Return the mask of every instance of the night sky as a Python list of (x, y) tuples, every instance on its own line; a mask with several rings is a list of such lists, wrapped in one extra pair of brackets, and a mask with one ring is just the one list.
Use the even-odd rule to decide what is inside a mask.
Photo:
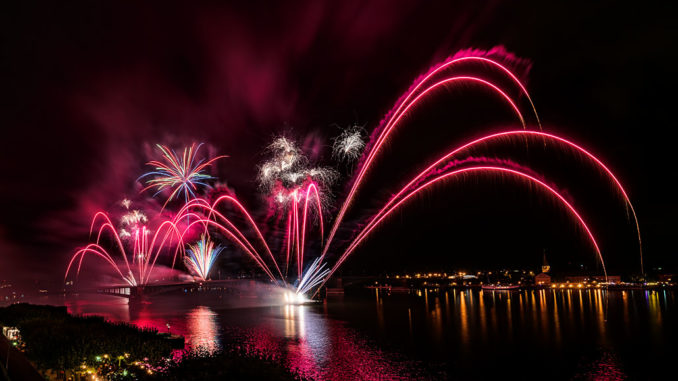
[[(360, 124), (370, 133), (415, 78), (433, 65), (462, 49), (502, 47), (526, 61), (519, 66), (546, 130), (567, 137), (599, 154), (625, 185), (639, 215), (647, 268), (677, 266), (674, 235), (678, 205), (674, 196), (675, 63), (677, 31), (673, 11), (643, 3), (621, 6), (619, 2), (489, 2), (481, 8), (476, 1), (442, 4), (386, 1), (325, 2), (313, 1), (274, 5), (267, 2), (246, 2), (248, 6), (218, 5), (119, 4), (115, 2), (15, 3), (0, 12), (1, 43), (0, 62), (2, 144), (0, 148), (0, 279), (58, 281), (74, 248), (86, 244), (90, 218), (98, 209), (111, 210), (124, 195), (140, 199), (135, 181), (152, 155), (152, 144), (162, 143), (177, 147), (194, 142), (207, 142), (210, 153), (231, 155), (218, 163), (215, 174), (261, 217), (266, 207), (254, 180), (263, 149), (275, 134), (286, 133), (314, 151), (311, 158), (321, 165), (331, 165), (330, 144), (343, 125)], [(576, 225), (552, 202), (521, 184), (489, 177), (437, 188), (400, 212), (347, 262), (344, 271), (374, 273), (391, 271), (540, 265), (544, 249), (552, 265), (564, 269), (581, 264), (595, 272), (595, 256)], [(441, 150), (493, 131), (519, 127), (502, 106), (486, 94), (471, 89), (429, 102), (396, 136), (359, 197), (349, 223), (362, 220), (419, 167)], [(526, 154), (535, 171), (559, 186), (588, 219), (613, 274), (638, 271), (638, 246), (622, 201), (596, 171), (570, 154), (541, 155), (537, 148)], [(335, 208), (344, 195), (351, 168), (343, 164), (341, 181), (334, 188)], [(350, 227), (339, 234), (348, 239)]]

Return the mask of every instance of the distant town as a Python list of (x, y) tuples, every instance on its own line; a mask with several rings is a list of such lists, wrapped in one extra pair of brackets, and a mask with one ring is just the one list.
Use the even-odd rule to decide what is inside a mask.
[[(327, 294), (342, 292), (346, 289), (368, 288), (380, 288), (396, 290), (404, 290), (416, 288), (482, 288), (489, 289), (493, 287), (506, 288), (529, 288), (574, 289), (581, 288), (637, 289), (669, 288), (678, 286), (676, 274), (664, 271), (661, 267), (653, 269), (644, 276), (636, 275), (627, 275), (623, 276), (614, 274), (604, 275), (571, 275), (564, 273), (553, 272), (549, 266), (544, 265), (539, 272), (525, 269), (504, 269), (469, 272), (460, 270), (454, 271), (390, 273), (378, 275), (343, 275), (329, 281), (326, 288)], [(34, 287), (16, 287), (9, 281), (3, 279), (0, 283), (0, 303), (5, 305), (20, 302), (27, 298), (60, 292), (64, 289), (54, 285), (47, 286), (38, 284)], [(244, 274), (231, 278), (240, 279), (252, 279)]]

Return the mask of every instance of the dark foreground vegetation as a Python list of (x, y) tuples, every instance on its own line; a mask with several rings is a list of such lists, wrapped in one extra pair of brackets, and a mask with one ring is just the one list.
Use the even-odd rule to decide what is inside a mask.
[[(159, 335), (155, 330), (139, 329), (128, 324), (107, 322), (102, 317), (94, 316), (85, 317), (69, 315), (65, 307), (43, 306), (24, 304), (16, 304), (0, 309), (0, 325), (19, 327), (21, 337), (19, 346), (42, 374), (49, 378), (75, 377), (79, 374), (106, 374), (112, 376), (118, 373), (126, 375), (140, 371), (139, 364), (157, 364), (172, 353), (172, 344), (167, 338)], [(128, 371), (124, 365), (135, 365), (135, 372)]]

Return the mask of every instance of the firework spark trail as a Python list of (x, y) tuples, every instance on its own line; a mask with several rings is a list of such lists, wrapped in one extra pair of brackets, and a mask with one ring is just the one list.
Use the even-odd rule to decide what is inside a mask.
[[(346, 211), (351, 203), (358, 188), (366, 174), (374, 158), (381, 148), (393, 129), (400, 121), (402, 117), (424, 97), (430, 92), (440, 87), (454, 82), (465, 81), (475, 82), (487, 86), (498, 94), (507, 101), (518, 117), (525, 129), (526, 126), (525, 121), (520, 111), (513, 100), (503, 91), (493, 84), (480, 78), (464, 76), (449, 78), (442, 80), (427, 88), (401, 109), (405, 103), (401, 104), (394, 115), (392, 115), (385, 127), (380, 133), (376, 142), (368, 152), (368, 156), (361, 167), (349, 192), (339, 212), (331, 229), (325, 246), (320, 257), (323, 259), (327, 252)], [(406, 100), (409, 101), (409, 94)]]
[(278, 137), (267, 147), (267, 151), (273, 155), (259, 167), (258, 181), (262, 190), (268, 193), (273, 192), (272, 197), (280, 206), (292, 201), (292, 194), (307, 182), (311, 181), (329, 186), (337, 179), (338, 175), (334, 169), (326, 167), (312, 167), (308, 165), (309, 160), (303, 154), (294, 141), (283, 137)]
[[(303, 268), (303, 262), (308, 213), (308, 203), (312, 193), (316, 200), (316, 204), (320, 222), (321, 240), (324, 234), (324, 230), (322, 218), (322, 205), (327, 203), (326, 192), (320, 192), (320, 187), (327, 188), (338, 179), (338, 171), (328, 167), (310, 167), (308, 159), (294, 141), (284, 137), (277, 137), (266, 149), (270, 157), (259, 166), (258, 178), (260, 189), (269, 194), (269, 200), (273, 210), (278, 209), (287, 214), (287, 242), (285, 256), (285, 276), (288, 272), (290, 263), (290, 257), (296, 257), (297, 267), (297, 276), (301, 279)], [(304, 205), (303, 211), (299, 211), (302, 200)], [(277, 261), (273, 260), (277, 267)]]
[[(640, 259), (641, 273), (644, 274), (644, 269), (641, 234), (638, 219), (635, 210), (625, 189), (621, 183), (611, 170), (597, 157), (581, 146), (573, 142), (559, 136), (541, 131), (519, 130), (500, 132), (482, 137), (465, 144), (452, 151), (421, 172), (418, 176), (406, 186), (412, 186), (418, 181), (422, 179), (423, 175), (429, 172), (434, 168), (446, 161), (451, 159), (456, 154), (480, 144), (485, 143), (491, 140), (512, 136), (537, 137), (556, 142), (568, 147), (584, 155), (607, 174), (621, 194), (633, 217), (636, 229), (639, 247)], [(404, 190), (394, 197), (398, 197)]]
[[(257, 250), (244, 233), (223, 214), (217, 210), (218, 204), (227, 201), (236, 206), (247, 219), (250, 225), (265, 248), (279, 273), (281, 280), (285, 279), (281, 272), (277, 262), (259, 229), (251, 216), (240, 202), (234, 197), (226, 195), (218, 198), (211, 205), (204, 199), (194, 199), (184, 205), (175, 217), (175, 221), (186, 219), (191, 210), (202, 210), (207, 217), (197, 217), (200, 218), (187, 226), (182, 235), (183, 240), (191, 227), (198, 223), (202, 225), (206, 233), (209, 226), (217, 227), (246, 251), (264, 271), (274, 280), (274, 276)], [(292, 206), (288, 215), (288, 227), (287, 258), (288, 264), (290, 248), (295, 251), (297, 259), (297, 269), (299, 280), (302, 276), (304, 249), (306, 242), (307, 223), (309, 210), (308, 203), (314, 200), (319, 220), (321, 242), (324, 234), (323, 230), (322, 209), (319, 193), (316, 184), (312, 183), (306, 187), (305, 193), (297, 189), (293, 193)], [(302, 197), (304, 198), (303, 214), (299, 216), (300, 203), (299, 202)]]
[(202, 218), (195, 221), (192, 221), (185, 229), (183, 234), (186, 234), (194, 225), (201, 224), (206, 230), (209, 226), (216, 228), (218, 232), (225, 235), (229, 240), (235, 243), (249, 255), (260, 267), (272, 281), (277, 283), (278, 281), (265, 263), (257, 253), (252, 251), (248, 246), (251, 245), (247, 240), (244, 241), (240, 240), (236, 234), (221, 224), (215, 221), (208, 219)]
[[(211, 209), (209, 218), (212, 214), (216, 212), (216, 206), (223, 201), (227, 201), (235, 205), (246, 218), (249, 224), (255, 231), (259, 240), (263, 245), (267, 253), (273, 261), (280, 276), (282, 277), (282, 273), (276, 260), (271, 251), (269, 246), (263, 236), (263, 235), (251, 215), (243, 205), (235, 198), (231, 196), (227, 195), (222, 195), (215, 200)], [(222, 216), (223, 220), (226, 218)]]
[(320, 258), (316, 258), (309, 267), (306, 272), (300, 280), (297, 286), (296, 293), (299, 294), (305, 294), (314, 288), (322, 283), (324, 278), (330, 274), (330, 270), (326, 268), (325, 269), (326, 263), (320, 264)]
[(308, 212), (308, 203), (311, 196), (311, 191), (315, 192), (314, 193), (317, 207), (317, 211), (319, 218), (321, 245), (322, 245), (323, 236), (324, 234), (323, 230), (322, 211), (319, 194), (316, 185), (312, 183), (308, 185), (305, 196), (301, 232), (301, 241), (296, 243), (300, 248), (300, 254), (298, 260), (298, 277), (302, 277), (303, 261), (304, 255), (307, 220)]
[[(118, 247), (123, 258), (128, 271), (131, 275), (131, 270), (129, 262), (121, 239), (107, 214), (99, 210), (94, 216), (91, 223), (90, 228), (89, 234), (90, 238), (94, 230), (94, 227), (98, 218), (102, 218), (106, 221), (101, 225), (97, 234), (97, 244), (100, 242), (102, 233), (106, 228), (110, 229)], [(80, 262), (82, 262), (82, 258)]]
[(193, 245), (189, 245), (189, 249), (186, 251), (185, 262), (188, 268), (193, 270), (193, 271), (201, 280), (205, 281), (207, 280), (211, 269), (217, 258), (223, 249), (221, 246), (215, 246), (214, 242), (205, 235), (202, 235), (201, 239)]
[[(224, 215), (216, 210), (217, 205), (224, 200), (229, 201), (238, 207), (247, 218), (256, 232), (274, 263), (282, 279), (282, 276), (279, 267), (260, 231), (249, 214), (239, 201), (231, 196), (220, 196), (211, 206), (205, 199), (196, 199), (192, 200), (183, 207), (175, 218), (180, 220), (188, 217), (187, 214), (191, 209), (200, 209), (207, 212), (208, 218), (203, 218), (198, 216), (199, 221), (208, 220), (214, 220), (215, 215), (221, 221), (227, 225), (227, 227), (217, 222), (220, 228), (228, 232), (229, 237), (235, 238), (238, 244), (247, 248), (247, 253), (251, 255), (267, 274), (273, 278), (272, 273), (266, 264), (259, 252), (241, 230)], [(209, 224), (203, 224), (206, 233)], [(189, 229), (187, 227), (184, 234), (188, 233)], [(195, 224), (188, 224), (191, 227)]]
[(291, 213), (288, 213), (287, 232), (286, 240), (287, 242), (286, 258), (285, 277), (287, 276), (289, 265), (290, 252), (291, 248), (292, 236), (292, 217)]
[[(127, 283), (131, 286), (145, 285), (149, 281), (158, 257), (165, 246), (171, 246), (175, 238), (178, 244), (175, 250), (175, 257), (183, 245), (180, 232), (172, 221), (165, 221), (159, 226), (149, 243), (145, 227), (142, 227), (135, 232), (134, 241), (131, 246), (131, 253), (126, 250), (124, 245), (117, 231), (108, 216), (103, 212), (97, 212), (93, 218), (90, 228), (90, 236), (93, 232), (98, 218), (105, 221), (99, 225), (95, 243), (89, 244), (84, 248), (77, 250), (69, 262), (64, 276), (66, 280), (75, 261), (78, 260), (76, 276), (80, 273), (85, 254), (93, 254), (106, 260), (121, 277)], [(110, 252), (101, 245), (102, 236), (107, 230), (113, 239), (114, 244), (122, 257), (127, 271), (127, 276), (113, 258)], [(131, 265), (136, 264), (136, 277), (128, 258), (131, 254)], [(161, 241), (157, 240), (162, 235)], [(166, 245), (168, 238), (170, 243)]]
[(607, 280), (607, 274), (603, 258), (595, 237), (579, 213), (561, 194), (544, 182), (532, 176), (516, 170), (501, 167), (479, 166), (454, 170), (452, 172), (441, 174), (421, 185), (411, 191), (399, 201), (383, 212), (379, 218), (371, 220), (369, 224), (364, 227), (360, 233), (352, 242), (332, 268), (329, 274), (322, 283), (321, 287), (355, 249), (369, 234), (374, 228), (400, 206), (423, 190), (440, 181), (459, 175), (472, 172), (497, 172), (517, 176), (538, 185), (565, 205), (570, 212), (576, 219), (585, 231), (589, 238), (601, 263), (604, 274)]
[(293, 216), (294, 226), (293, 226), (295, 241), (295, 246), (297, 257), (297, 270), (298, 276), (301, 276), (302, 267), (301, 262), (301, 255), (299, 242), (300, 242), (299, 220), (298, 203), (298, 199), (297, 197), (298, 193), (296, 190), (293, 194), (294, 199), (293, 200), (293, 208), (294, 218)]
[(606, 173), (622, 196), (626, 204), (629, 208), (634, 219), (637, 233), (639, 246), (641, 267), (641, 273), (644, 273), (642, 253), (642, 243), (639, 225), (635, 210), (624, 188), (620, 182), (608, 167), (599, 159), (591, 153), (579, 145), (556, 135), (539, 131), (519, 130), (508, 131), (492, 134), (476, 139), (464, 144), (444, 155), (426, 168), (420, 172), (397, 193), (391, 197), (388, 201), (382, 208), (372, 219), (376, 219), (391, 205), (395, 202), (406, 192), (417, 185), (431, 175), (436, 174), (433, 170), (442, 164), (451, 160), (457, 155), (478, 145), (497, 139), (513, 136), (517, 136), (541, 138), (559, 143), (576, 151), (584, 155), (588, 158), (600, 169)]
[(147, 186), (140, 191), (143, 192), (154, 187), (158, 191), (152, 196), (155, 196), (165, 189), (170, 189), (171, 193), (164, 204), (163, 208), (180, 193), (183, 191), (185, 202), (188, 202), (189, 198), (195, 198), (198, 185), (206, 187), (210, 187), (205, 181), (215, 178), (203, 172), (217, 160), (228, 156), (222, 155), (206, 161), (202, 159), (195, 163), (196, 157), (202, 143), (196, 145), (195, 143), (188, 147), (184, 148), (183, 156), (180, 158), (174, 150), (160, 144), (156, 145), (161, 152), (162, 156), (166, 163), (155, 160), (148, 162), (147, 164), (155, 167), (155, 170), (141, 175), (139, 179), (150, 176), (155, 177), (146, 181)]
[(130, 226), (136, 225), (140, 223), (147, 223), (148, 219), (146, 215), (142, 212), (138, 210), (133, 210), (121, 217), (121, 222), (123, 225)]
[[(131, 281), (122, 273), (120, 267), (116, 264), (114, 260), (108, 252), (102, 247), (96, 244), (88, 244), (87, 246), (76, 251), (69, 262), (65, 275), (64, 280), (66, 280), (71, 267), (72, 267), (73, 263), (78, 257), (83, 258), (85, 254), (90, 253), (96, 255), (102, 258), (107, 261), (116, 272), (120, 275), (121, 279), (125, 280), (128, 284), (133, 285)], [(82, 262), (82, 258), (78, 263), (77, 275), (80, 273)]]

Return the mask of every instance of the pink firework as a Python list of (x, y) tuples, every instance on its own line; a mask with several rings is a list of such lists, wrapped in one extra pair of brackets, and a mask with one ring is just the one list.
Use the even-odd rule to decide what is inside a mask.
[[(120, 235), (106, 213), (99, 212), (94, 215), (90, 229), (90, 237), (96, 230), (96, 240), (84, 247), (77, 250), (71, 259), (66, 270), (65, 278), (67, 278), (76, 260), (77, 264), (76, 277), (80, 273), (85, 256), (93, 255), (106, 261), (125, 283), (131, 286), (143, 286), (149, 282), (159, 256), (163, 249), (173, 251), (175, 259), (183, 246), (182, 235), (174, 221), (163, 221), (153, 233), (145, 226), (139, 226), (130, 234), (131, 242), (125, 245)], [(104, 235), (108, 236), (109, 245), (104, 245), (103, 241)]]

